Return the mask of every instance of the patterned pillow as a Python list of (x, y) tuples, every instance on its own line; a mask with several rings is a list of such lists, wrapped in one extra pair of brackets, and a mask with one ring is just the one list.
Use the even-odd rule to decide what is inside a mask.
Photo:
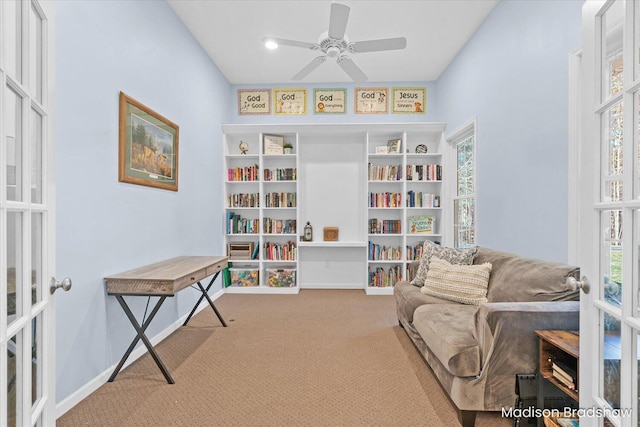
[(432, 257), (437, 257), (448, 261), (453, 264), (466, 265), (472, 264), (474, 256), (478, 249), (478, 246), (467, 248), (459, 249), (447, 247), (443, 247), (429, 240), (426, 240), (423, 245), (423, 250), (418, 270), (414, 278), (410, 283), (415, 286), (420, 287), (424, 285), (429, 267), (429, 262)]
[(469, 305), (479, 305), (487, 302), (487, 290), (492, 264), (488, 263), (477, 265), (454, 265), (444, 260), (437, 258), (432, 258), (425, 283), (421, 290), (421, 293)]

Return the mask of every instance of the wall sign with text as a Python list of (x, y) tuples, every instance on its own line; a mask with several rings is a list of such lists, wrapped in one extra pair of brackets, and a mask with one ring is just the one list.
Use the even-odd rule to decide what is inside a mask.
[(346, 89), (314, 89), (314, 114), (337, 114), (346, 113)]
[(422, 87), (423, 88), (392, 88), (392, 112), (395, 113), (420, 114), (426, 112), (426, 88)]
[(303, 88), (297, 88), (293, 89), (287, 88), (282, 88), (278, 89), (274, 89), (275, 115), (302, 115), (307, 114), (307, 90)]
[(271, 89), (238, 89), (238, 115), (248, 115), (271, 114)]
[(354, 100), (355, 106), (355, 113), (360, 114), (384, 114), (388, 113), (388, 88), (355, 88)]

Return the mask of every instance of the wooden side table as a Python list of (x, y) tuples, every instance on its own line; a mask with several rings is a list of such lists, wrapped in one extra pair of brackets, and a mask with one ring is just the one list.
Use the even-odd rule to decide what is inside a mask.
[[(579, 399), (578, 391), (579, 383), (579, 375), (577, 367), (574, 382), (574, 387), (572, 388), (554, 376), (554, 370), (553, 366), (554, 362), (560, 360), (565, 361), (569, 361), (572, 365), (579, 366), (579, 331), (551, 330), (536, 330), (535, 333), (539, 338), (538, 392), (537, 401), (537, 407), (540, 409), (544, 408), (544, 380), (547, 380), (577, 402)], [(542, 426), (542, 420), (538, 419), (538, 426)]]

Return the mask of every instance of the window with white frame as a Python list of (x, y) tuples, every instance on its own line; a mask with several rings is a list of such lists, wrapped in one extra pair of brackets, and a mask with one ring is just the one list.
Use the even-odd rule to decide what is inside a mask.
[(476, 182), (475, 151), (475, 120), (463, 127), (448, 139), (455, 149), (456, 177), (453, 205), (454, 246), (458, 248), (470, 247), (476, 245)]

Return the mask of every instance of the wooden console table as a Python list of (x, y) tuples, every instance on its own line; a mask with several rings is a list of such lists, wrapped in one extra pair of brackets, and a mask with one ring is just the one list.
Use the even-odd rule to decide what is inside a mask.
[[(165, 298), (174, 296), (178, 291), (197, 283), (199, 289), (202, 293), (182, 326), (186, 326), (202, 300), (206, 299), (224, 327), (227, 325), (210, 298), (208, 292), (221, 271), (227, 266), (228, 256), (181, 256), (104, 278), (107, 294), (115, 296), (137, 333), (134, 339), (125, 353), (108, 381), (112, 383), (140, 339), (141, 339), (169, 384), (176, 383), (173, 379), (146, 335), (145, 331), (157, 313)], [(149, 299), (153, 296), (159, 297), (148, 318), (140, 325), (124, 300), (124, 296), (145, 296)], [(206, 288), (199, 282), (210, 276), (214, 276)]]

